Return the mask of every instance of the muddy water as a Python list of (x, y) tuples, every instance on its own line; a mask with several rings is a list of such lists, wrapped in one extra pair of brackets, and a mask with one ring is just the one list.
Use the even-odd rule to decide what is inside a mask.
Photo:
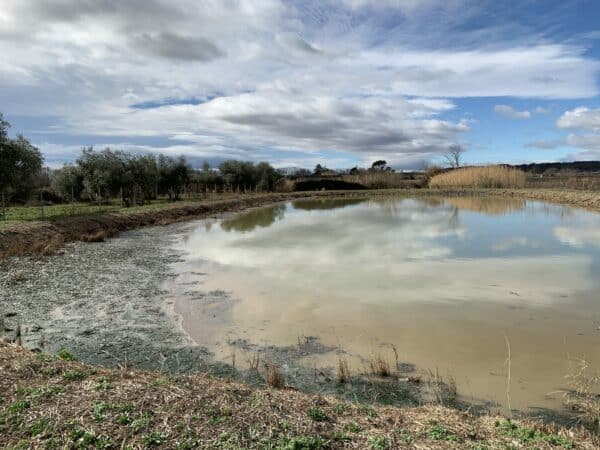
[[(183, 330), (198, 344), (211, 350), (218, 359), (244, 365), (256, 349), (297, 345), (309, 336), (317, 337), (324, 350), (306, 355), (301, 362), (310, 367), (335, 367), (340, 352), (345, 352), (354, 373), (363, 371), (371, 354), (380, 354), (394, 364), (397, 352), (399, 362), (420, 372), (432, 371), (455, 380), (462, 399), (492, 402), (505, 409), (509, 398), (513, 409), (539, 411), (560, 408), (560, 397), (551, 393), (566, 387), (565, 377), (577, 358), (584, 358), (600, 370), (600, 214), (528, 201), (470, 198), (426, 199), (387, 198), (370, 200), (304, 200), (251, 211), (231, 219), (201, 221), (178, 244), (183, 258), (171, 266), (180, 276), (166, 280), (163, 286), (175, 301), (174, 309), (181, 317)], [(510, 384), (507, 360), (510, 345)]]

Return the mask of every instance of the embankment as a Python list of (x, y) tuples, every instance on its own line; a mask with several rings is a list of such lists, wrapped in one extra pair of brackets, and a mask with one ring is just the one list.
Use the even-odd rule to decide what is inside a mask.
[(508, 421), (500, 417), (477, 416), (440, 406), (426, 406), (405, 409), (344, 403), (331, 397), (303, 394), (290, 388), (274, 389), (259, 389), (202, 375), (168, 377), (163, 374), (123, 369), (108, 369), (88, 366), (71, 360), (73, 356), (63, 351), (60, 357), (36, 354), (0, 340), (0, 448), (258, 448), (281, 449), (368, 448), (377, 449), (416, 448), (438, 449), (445, 448), (533, 448), (544, 449), (567, 448), (598, 449), (598, 438), (583, 429), (568, 429), (522, 420)]

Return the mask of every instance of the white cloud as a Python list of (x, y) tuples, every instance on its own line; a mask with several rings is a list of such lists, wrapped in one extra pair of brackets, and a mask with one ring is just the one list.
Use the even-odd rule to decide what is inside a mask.
[(600, 132), (600, 109), (590, 109), (586, 107), (578, 107), (573, 110), (567, 111), (558, 119), (557, 124), (558, 128), (571, 129), (579, 129), (594, 132)]
[(574, 130), (579, 132), (569, 134), (565, 140), (566, 144), (570, 146), (582, 150), (570, 155), (568, 159), (587, 160), (593, 160), (600, 159), (600, 109), (592, 109), (585, 107), (579, 107), (572, 110), (566, 111), (557, 121), (558, 128)]
[(527, 119), (531, 118), (531, 112), (526, 110), (524, 111), (519, 111), (507, 105), (497, 105), (493, 108), (496, 113), (508, 118), (515, 119)]
[[(367, 160), (376, 154), (401, 164), (414, 165), (432, 157), (469, 130), (468, 122), (456, 110), (450, 120), (443, 115), (457, 108), (452, 97), (507, 96), (542, 98), (582, 98), (597, 95), (596, 79), (600, 66), (578, 47), (533, 40), (528, 46), (499, 41), (485, 46), (476, 45), (455, 30), (467, 16), (458, 7), (465, 1), (405, 0), (331, 2), (268, 0), (245, 1), (141, 0), (58, 0), (44, 3), (34, 0), (4, 0), (0, 5), (0, 53), (4, 56), (0, 71), (0, 96), (5, 116), (53, 117), (57, 127), (45, 131), (65, 135), (89, 135), (129, 137), (145, 137), (168, 140), (184, 137), (186, 152), (228, 154), (254, 155), (259, 146), (267, 156), (270, 149), (310, 153), (323, 150), (351, 153)], [(438, 38), (410, 32), (428, 25), (427, 14), (432, 11), (446, 18), (435, 30), (451, 33), (458, 44), (440, 46)], [(402, 29), (391, 33), (384, 23), (389, 14), (403, 15)], [(133, 104), (153, 104), (164, 106), (153, 109), (131, 108)], [(204, 104), (190, 99), (213, 99)]]

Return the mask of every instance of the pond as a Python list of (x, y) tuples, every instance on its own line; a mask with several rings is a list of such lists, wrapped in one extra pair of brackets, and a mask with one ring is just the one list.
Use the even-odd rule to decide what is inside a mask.
[[(85, 362), (175, 371), (215, 370), (219, 373), (242, 373), (260, 357), (260, 371), (266, 362), (280, 366), (289, 384), (302, 389), (339, 393), (335, 380), (340, 358), (348, 363), (355, 390), (343, 388), (346, 399), (364, 393), (367, 401), (391, 399), (390, 403), (415, 404), (424, 399), (405, 386), (417, 380), (443, 379), (447, 392), (456, 388), (460, 400), (474, 405), (485, 404), (505, 412), (507, 407), (540, 414), (561, 410), (561, 390), (568, 387), (567, 377), (582, 359), (600, 371), (600, 215), (584, 210), (521, 200), (473, 197), (415, 198), (382, 196), (368, 198), (327, 198), (299, 200), (221, 217), (129, 231), (103, 243), (69, 243), (61, 253), (47, 258), (15, 258), (0, 264), (0, 317), (4, 316), (4, 334), (11, 338), (20, 322), (25, 346), (54, 352), (66, 347)], [(402, 381), (371, 390), (370, 363), (384, 360)]]
[(303, 361), (309, 367), (336, 367), (340, 354), (347, 358), (352, 372), (363, 373), (373, 354), (406, 368), (435, 373), (455, 383), (462, 398), (475, 402), (487, 401), (521, 410), (551, 409), (560, 407), (560, 390), (566, 387), (565, 378), (581, 358), (600, 369), (600, 215), (582, 210), (521, 200), (465, 197), (412, 199), (388, 197), (369, 199), (328, 199), (304, 200), (253, 210), (232, 218), (203, 221), (180, 242), (184, 257), (174, 265), (180, 276), (165, 283), (175, 299), (174, 311), (182, 317), (181, 327), (197, 343), (206, 347), (224, 362), (235, 358), (242, 367), (257, 348), (293, 346), (309, 337), (317, 338), (325, 350), (304, 356)]

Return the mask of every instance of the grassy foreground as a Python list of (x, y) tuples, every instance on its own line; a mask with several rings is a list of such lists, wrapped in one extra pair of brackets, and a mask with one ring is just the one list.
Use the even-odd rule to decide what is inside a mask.
[(534, 423), (487, 416), (479, 417), (439, 406), (427, 406), (405, 409), (344, 403), (333, 398), (300, 393), (291, 388), (275, 389), (257, 389), (204, 375), (170, 377), (159, 373), (97, 368), (80, 364), (66, 351), (55, 357), (33, 353), (11, 344), (0, 342), (0, 447), (9, 449), (110, 448), (140, 449), (145, 448), (286, 449), (357, 448), (366, 449), (425, 448), (511, 449), (516, 448), (598, 448), (600, 442), (583, 430), (571, 430)]

